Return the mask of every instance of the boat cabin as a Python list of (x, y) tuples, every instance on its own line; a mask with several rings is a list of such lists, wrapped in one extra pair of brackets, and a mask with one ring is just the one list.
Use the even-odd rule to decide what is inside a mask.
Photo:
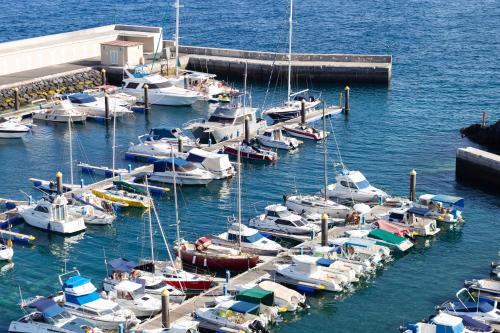
[(23, 318), (26, 322), (31, 321), (40, 322), (49, 324), (54, 325), (62, 324), (70, 320), (73, 316), (61, 307), (51, 299), (45, 298), (39, 298), (33, 302), (28, 305), (28, 308), (37, 310), (36, 311)]
[(369, 188), (370, 184), (362, 173), (358, 171), (351, 171), (344, 169), (336, 178), (337, 186), (340, 186), (348, 190), (351, 189), (357, 189), (361, 190)]
[(175, 168), (175, 172), (189, 172), (198, 169), (194, 164), (185, 160), (173, 158), (167, 158), (163, 159), (153, 162), (153, 173), (162, 172), (173, 172)]

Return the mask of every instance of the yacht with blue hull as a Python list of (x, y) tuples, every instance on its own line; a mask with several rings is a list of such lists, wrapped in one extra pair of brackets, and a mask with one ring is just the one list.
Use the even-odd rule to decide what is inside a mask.
[(27, 304), (25, 306), (33, 311), (24, 316), (18, 320), (12, 321), (9, 327), (9, 332), (14, 333), (84, 333), (88, 332), (101, 333), (102, 331), (90, 322), (75, 316), (66, 311), (51, 299), (42, 297), (37, 297)]

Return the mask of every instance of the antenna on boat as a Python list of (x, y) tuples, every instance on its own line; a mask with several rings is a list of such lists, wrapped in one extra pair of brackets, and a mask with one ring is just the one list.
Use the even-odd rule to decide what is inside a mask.
[(323, 108), (323, 139), (324, 159), (324, 190), (324, 198), (325, 202), (326, 202), (328, 198), (327, 193), (328, 180), (327, 169), (327, 149), (326, 132), (326, 128), (325, 107), (325, 103), (323, 100), (322, 104)]
[(244, 92), (243, 99), (244, 115), (246, 114), (246, 104), (247, 86), (247, 61), (245, 61), (245, 65), (244, 80)]
[(289, 30), (288, 61), (288, 74), (287, 101), (290, 101), (291, 89), (291, 70), (292, 64), (291, 66), (292, 58), (292, 40), (293, 20), (293, 0), (290, 0), (290, 7), (289, 26)]
[(73, 165), (73, 157), (72, 138), (72, 131), (71, 124), (72, 120), (71, 115), (70, 113), (68, 122), (69, 134), (69, 145), (70, 163), (70, 184), (72, 185), (74, 184)]

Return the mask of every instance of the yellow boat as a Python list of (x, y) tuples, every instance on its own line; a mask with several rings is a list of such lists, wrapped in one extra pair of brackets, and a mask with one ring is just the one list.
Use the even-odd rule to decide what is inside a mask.
[(143, 195), (131, 193), (121, 190), (101, 190), (93, 189), (92, 193), (98, 197), (114, 202), (123, 203), (121, 204), (126, 204), (131, 207), (149, 208), (151, 206), (151, 202), (148, 197)]

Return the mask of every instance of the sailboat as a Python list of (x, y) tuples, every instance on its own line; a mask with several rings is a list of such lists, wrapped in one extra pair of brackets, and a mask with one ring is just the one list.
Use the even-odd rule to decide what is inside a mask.
[(287, 100), (281, 105), (263, 111), (262, 114), (269, 116), (276, 122), (297, 118), (300, 114), (303, 101), (306, 112), (315, 109), (321, 102), (320, 98), (315, 96), (313, 91), (307, 90), (303, 90), (292, 94), (291, 87), (292, 59), (292, 43), (293, 21), (293, 0), (290, 0), (289, 32), (288, 45), (288, 71)]

